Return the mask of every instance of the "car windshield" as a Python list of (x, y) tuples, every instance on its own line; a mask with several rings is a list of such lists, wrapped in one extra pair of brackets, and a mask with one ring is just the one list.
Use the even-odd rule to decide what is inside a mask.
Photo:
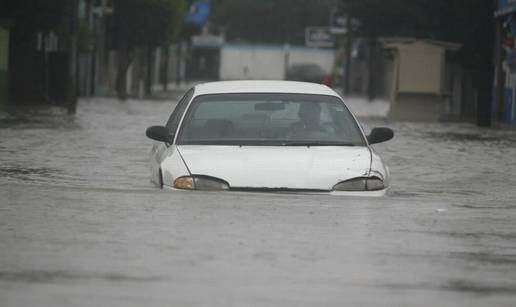
[(177, 144), (184, 145), (241, 145), (286, 146), (365, 146), (365, 140), (357, 123), (344, 104), (338, 97), (319, 95), (293, 94), (261, 94), (250, 93), (246, 94), (223, 94), (205, 95), (195, 98), (186, 115), (179, 133)]

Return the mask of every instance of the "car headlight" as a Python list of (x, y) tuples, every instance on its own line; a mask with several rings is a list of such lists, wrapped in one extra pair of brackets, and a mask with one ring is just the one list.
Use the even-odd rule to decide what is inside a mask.
[(356, 178), (338, 183), (338, 184), (333, 187), (333, 190), (338, 191), (374, 191), (383, 190), (385, 187), (383, 180), (376, 177), (366, 178), (362, 177), (360, 178)]
[(174, 188), (178, 189), (187, 190), (201, 190), (208, 191), (225, 190), (229, 190), (229, 184), (221, 179), (205, 176), (186, 176), (178, 178), (174, 181)]

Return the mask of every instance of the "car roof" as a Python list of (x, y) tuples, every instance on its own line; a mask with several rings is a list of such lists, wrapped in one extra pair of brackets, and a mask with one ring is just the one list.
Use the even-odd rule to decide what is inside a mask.
[(334, 90), (325, 85), (307, 82), (285, 81), (255, 80), (243, 80), (239, 81), (222, 81), (199, 84), (195, 86), (195, 96), (201, 95), (214, 94), (241, 93), (278, 93), (301, 94), (309, 94), (324, 95), (340, 97)]

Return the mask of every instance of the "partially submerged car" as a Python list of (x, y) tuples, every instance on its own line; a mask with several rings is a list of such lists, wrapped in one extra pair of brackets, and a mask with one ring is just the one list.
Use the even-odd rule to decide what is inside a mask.
[(387, 128), (374, 128), (367, 137), (338, 94), (327, 86), (311, 83), (284, 81), (224, 81), (197, 85), (188, 91), (178, 103), (165, 126), (153, 126), (147, 129), (146, 135), (157, 142), (152, 146), (150, 167), (153, 182), (160, 187), (176, 190), (216, 190), (268, 192), (307, 192), (349, 195), (382, 196), (389, 187), (389, 170), (370, 145), (390, 140), (393, 136), (393, 131)]

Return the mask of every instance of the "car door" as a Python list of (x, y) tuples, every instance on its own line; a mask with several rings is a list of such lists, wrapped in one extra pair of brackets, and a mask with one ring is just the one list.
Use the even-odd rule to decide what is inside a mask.
[[(151, 167), (152, 181), (156, 184), (162, 186), (161, 164), (165, 158), (168, 154), (168, 151), (172, 144), (160, 142), (155, 142), (151, 150)], [(165, 126), (169, 132), (172, 140), (177, 131), (182, 118), (192, 98), (194, 93), (194, 89), (193, 88), (188, 91), (178, 103), (175, 108), (167, 122)]]

